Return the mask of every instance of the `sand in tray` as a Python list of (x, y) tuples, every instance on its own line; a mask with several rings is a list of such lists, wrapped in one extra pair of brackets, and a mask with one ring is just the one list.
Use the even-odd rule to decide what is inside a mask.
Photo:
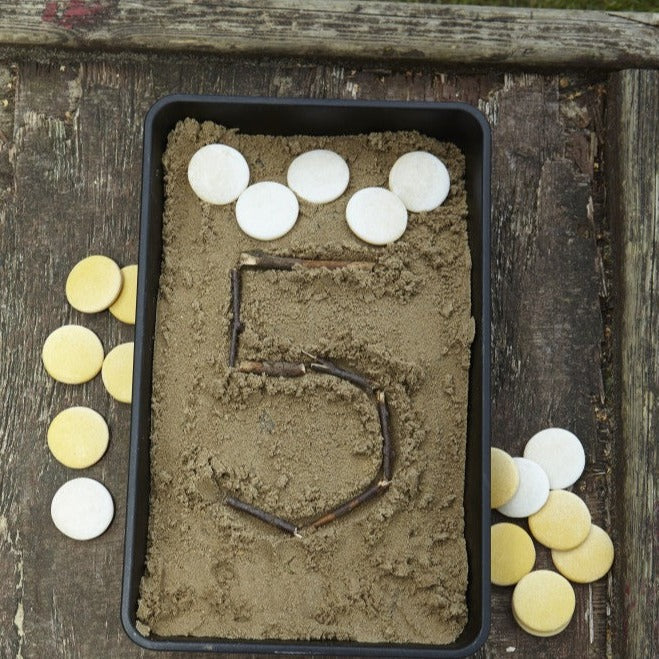
[[(470, 306), (470, 257), (467, 240), (464, 157), (456, 147), (412, 132), (330, 137), (281, 137), (246, 135), (212, 124), (185, 120), (170, 135), (165, 157), (166, 185), (162, 263), (154, 359), (152, 425), (152, 477), (148, 554), (138, 611), (139, 627), (146, 633), (253, 639), (341, 639), (368, 642), (449, 643), (465, 626), (467, 570), (463, 501), (469, 359), (474, 327)], [(296, 538), (223, 504), (225, 496), (234, 496), (301, 523), (346, 500), (368, 486), (380, 467), (382, 442), (376, 408), (368, 394), (348, 382), (318, 373), (283, 379), (233, 372), (228, 367), (231, 309), (230, 273), (242, 252), (256, 249), (296, 257), (375, 261), (372, 271), (351, 269), (272, 271), (245, 270), (242, 279), (240, 360), (308, 360), (307, 353), (322, 356), (368, 376), (386, 389), (395, 454), (392, 481), (386, 493), (334, 522)], [(296, 156), (313, 149), (329, 149), (344, 158), (351, 172), (348, 187), (338, 199), (321, 205), (299, 199), (299, 218), (289, 234), (265, 244), (242, 233), (235, 219), (235, 203), (218, 206), (200, 202), (188, 184), (186, 170), (194, 151), (212, 142), (237, 148), (249, 164), (251, 182), (274, 181), (285, 185), (288, 167)], [(438, 156), (450, 171), (451, 191), (443, 204), (431, 212), (410, 213), (406, 232), (394, 244), (378, 247), (366, 244), (352, 233), (345, 220), (346, 201), (362, 187), (386, 187), (391, 167), (402, 153), (425, 150)]]

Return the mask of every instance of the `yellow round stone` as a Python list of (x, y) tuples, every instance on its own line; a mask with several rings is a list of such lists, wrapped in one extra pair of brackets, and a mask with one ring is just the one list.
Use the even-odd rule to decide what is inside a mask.
[(535, 539), (550, 549), (569, 550), (579, 545), (585, 540), (589, 533), (591, 525), (591, 515), (584, 501), (574, 493), (563, 490), (552, 490), (544, 506), (537, 512), (529, 516), (528, 520), (529, 528)]
[(55, 330), (47, 337), (42, 350), (42, 360), (47, 373), (56, 380), (68, 384), (78, 384), (89, 381), (98, 374), (102, 366), (104, 354), (103, 347), (98, 337), (90, 329), (77, 325), (65, 325)]
[(109, 394), (119, 402), (130, 403), (132, 398), (132, 378), (134, 345), (133, 341), (119, 345), (112, 349), (107, 355), (102, 366), (102, 376), (103, 382)]
[(52, 421), (47, 432), (47, 441), (49, 448), (56, 459), (65, 466), (76, 469), (81, 469), (89, 467), (96, 463), (104, 454), (107, 448), (109, 440), (109, 432), (107, 424), (102, 416), (94, 410), (87, 407), (78, 406), (62, 410)]
[(511, 500), (516, 492), (519, 485), (519, 471), (512, 457), (506, 452), (498, 448), (491, 448), (491, 508), (498, 508)]
[(534, 636), (539, 637), (549, 637), (554, 636), (560, 633), (566, 629), (570, 621), (569, 621), (555, 630), (547, 632), (542, 632), (532, 629), (521, 623), (519, 619), (513, 613), (513, 617), (521, 629), (527, 633)]
[(514, 588), (512, 599), (512, 605), (513, 615), (523, 629), (529, 633), (539, 636), (550, 636), (558, 633), (567, 627), (574, 613), (576, 600), (573, 588), (565, 578), (556, 572), (549, 570), (536, 570), (523, 577)]
[(581, 583), (590, 583), (606, 575), (612, 565), (614, 558), (614, 546), (607, 532), (598, 526), (593, 524), (588, 535), (583, 543), (572, 549), (564, 551), (552, 549), (552, 561), (560, 573), (572, 582)]
[(118, 265), (110, 258), (100, 255), (92, 255), (82, 260), (76, 264), (69, 274), (66, 283), (66, 297), (73, 308), (85, 313), (95, 313), (105, 310), (117, 299), (122, 287), (122, 276)]
[(129, 265), (121, 269), (123, 284), (119, 295), (109, 308), (110, 313), (122, 322), (135, 325), (137, 284), (138, 265)]
[(533, 541), (527, 532), (522, 528), (515, 524), (505, 522), (496, 524), (491, 527), (491, 582), (496, 585), (505, 586), (513, 585), (532, 570), (535, 563), (536, 555)]

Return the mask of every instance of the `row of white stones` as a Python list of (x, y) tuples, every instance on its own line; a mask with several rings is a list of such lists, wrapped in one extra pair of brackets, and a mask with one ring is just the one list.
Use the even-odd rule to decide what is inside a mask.
[[(280, 238), (290, 231), (297, 222), (299, 211), (298, 197), (308, 203), (323, 204), (335, 201), (346, 191), (350, 178), (349, 168), (345, 159), (333, 151), (322, 149), (308, 151), (297, 156), (287, 168), (287, 186), (273, 181), (262, 181), (249, 185), (250, 171), (247, 161), (239, 151), (225, 144), (209, 144), (196, 151), (189, 163), (187, 173), (191, 188), (202, 201), (216, 205), (224, 205), (236, 201), (236, 219), (242, 231), (250, 237), (265, 241)], [(425, 212), (433, 210), (443, 203), (450, 191), (450, 176), (444, 163), (433, 154), (422, 151), (414, 151), (401, 155), (391, 168), (389, 175), (389, 189), (378, 187), (362, 188), (353, 194), (346, 205), (345, 215), (348, 226), (358, 238), (372, 245), (386, 245), (399, 239), (407, 229), (408, 212)]]

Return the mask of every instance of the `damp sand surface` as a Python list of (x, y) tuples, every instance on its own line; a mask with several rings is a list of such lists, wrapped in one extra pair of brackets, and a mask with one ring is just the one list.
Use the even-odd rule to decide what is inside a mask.
[[(202, 636), (233, 639), (329, 639), (374, 642), (446, 644), (454, 640), (465, 626), (467, 570), (463, 504), (469, 359), (475, 329), (470, 309), (470, 258), (467, 240), (464, 158), (457, 147), (411, 132), (329, 137), (245, 135), (216, 125), (187, 119), (170, 133), (164, 160), (166, 201), (163, 222), (163, 255), (158, 304), (153, 379), (150, 507), (147, 561), (139, 595), (138, 626), (145, 634)], [(198, 148), (213, 141), (228, 144), (243, 153), (251, 169), (251, 182), (271, 180), (286, 184), (286, 169), (294, 157), (309, 149), (331, 148), (347, 160), (351, 176), (348, 190), (336, 201), (321, 206), (300, 202), (300, 217), (290, 234), (266, 244), (243, 235), (235, 220), (235, 204), (212, 206), (197, 200), (186, 179), (187, 162)], [(241, 374), (228, 367), (231, 309), (230, 272), (242, 252), (257, 249), (296, 257), (374, 261), (373, 271), (341, 270), (243, 271), (241, 313), (245, 329), (239, 340), (238, 360), (308, 361), (311, 353), (363, 374), (386, 390), (395, 458), (389, 490), (340, 519), (296, 538), (223, 504), (231, 495), (301, 525), (354, 496), (378, 477), (383, 443), (376, 408), (370, 395), (345, 380), (313, 372), (297, 379)], [(393, 245), (373, 248), (356, 238), (345, 223), (345, 205), (360, 187), (387, 186), (388, 171), (399, 156), (411, 150), (427, 150), (445, 161), (453, 181), (449, 197), (438, 210), (410, 214), (407, 232)]]

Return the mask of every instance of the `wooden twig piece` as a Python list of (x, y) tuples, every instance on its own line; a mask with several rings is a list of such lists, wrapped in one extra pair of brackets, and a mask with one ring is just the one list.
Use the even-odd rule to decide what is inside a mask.
[(349, 260), (332, 260), (310, 259), (278, 256), (259, 251), (246, 252), (241, 253), (239, 259), (239, 267), (249, 267), (259, 269), (286, 270), (290, 271), (296, 266), (309, 269), (317, 269), (321, 268), (332, 269), (351, 268), (366, 271), (372, 271), (376, 263), (372, 262)]
[[(305, 353), (313, 360), (309, 365), (310, 370), (343, 379), (375, 396), (383, 444), (381, 466), (383, 478), (338, 507), (323, 514), (309, 524), (310, 528), (316, 529), (350, 512), (363, 503), (381, 494), (390, 486), (393, 470), (393, 452), (389, 424), (389, 414), (384, 391), (362, 374), (339, 367), (329, 361)], [(237, 267), (231, 270), (232, 323), (229, 356), (229, 367), (235, 367), (239, 335), (244, 328), (240, 318), (241, 294), (241, 268), (246, 267), (259, 269), (290, 270), (297, 266), (311, 269), (324, 268), (335, 269), (351, 267), (371, 271), (375, 264), (371, 262), (304, 259), (278, 256), (258, 251), (241, 253)], [(237, 368), (239, 372), (279, 377), (299, 377), (307, 374), (307, 366), (303, 363), (264, 360), (260, 361), (249, 360), (240, 362)], [(257, 507), (232, 497), (226, 497), (226, 505), (251, 515), (296, 537), (301, 537), (296, 526), (292, 523)]]
[(326, 360), (318, 359), (318, 361), (312, 362), (308, 367), (317, 372), (335, 376), (341, 379), (344, 379), (361, 388), (368, 393), (374, 393), (374, 384), (366, 377), (358, 373), (341, 368), (331, 362)]
[(236, 369), (242, 373), (259, 374), (276, 377), (299, 377), (305, 375), (306, 371), (306, 367), (303, 363), (299, 363), (280, 361), (241, 361)]
[(241, 288), (240, 273), (238, 268), (231, 269), (231, 286), (232, 308), (232, 319), (231, 336), (229, 356), (229, 366), (234, 368), (237, 355), (238, 343), (239, 334), (243, 331), (244, 327), (240, 319), (241, 293)]
[(330, 512), (324, 514), (320, 517), (310, 523), (308, 526), (315, 529), (327, 524), (352, 511), (360, 505), (381, 494), (386, 491), (390, 484), (389, 480), (383, 480), (374, 484), (351, 499)]
[(390, 482), (393, 472), (393, 451), (389, 423), (389, 413), (384, 390), (378, 390), (376, 394), (378, 413), (383, 441), (382, 452), (382, 466), (384, 479)]
[(252, 505), (233, 497), (226, 497), (225, 504), (235, 509), (251, 515), (266, 523), (271, 525), (292, 535), (299, 538), (301, 535), (298, 531), (298, 527), (292, 523)]

